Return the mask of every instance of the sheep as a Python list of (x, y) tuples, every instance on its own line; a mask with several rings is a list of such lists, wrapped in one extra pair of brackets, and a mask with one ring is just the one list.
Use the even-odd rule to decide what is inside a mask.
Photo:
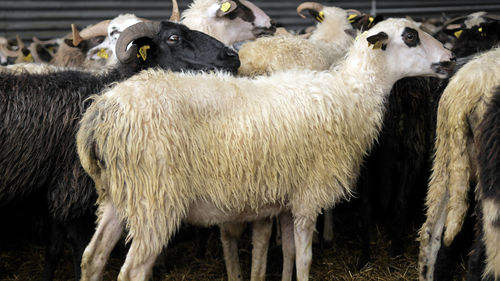
[(257, 40), (245, 43), (240, 48), (239, 53), (241, 64), (238, 74), (244, 76), (254, 76), (268, 74), (278, 71), (296, 68), (303, 68), (315, 70), (326, 70), (335, 62), (341, 59), (355, 38), (347, 33), (356, 34), (348, 19), (348, 15), (346, 11), (340, 8), (334, 7), (323, 7), (321, 4), (308, 2), (301, 4), (298, 8), (299, 14), (303, 9), (308, 8), (322, 13), (323, 20), (317, 24), (317, 27), (308, 40), (299, 36), (285, 35), (258, 38)]
[(226, 1), (216, 0), (195, 0), (188, 6), (190, 7), (181, 14), (181, 22), (189, 28), (193, 30), (197, 30), (209, 34), (227, 45), (231, 45), (237, 42), (254, 39), (258, 36), (268, 34), (273, 34), (275, 30), (274, 24), (266, 13), (249, 1), (245, 0), (230, 0)]
[(491, 99), (493, 88), (500, 83), (500, 63), (497, 58), (500, 54), (500, 47), (479, 55), (466, 64), (453, 76), (442, 95), (439, 103), (437, 119), (437, 126), (434, 161), (426, 201), (426, 220), (420, 230), (419, 276), (420, 280), (433, 280), (436, 257), (442, 242), (447, 246), (451, 243), (461, 227), (468, 207), (467, 196), (471, 184), (477, 183), (476, 174), (477, 164), (475, 158), (476, 152), (472, 146), (474, 133), (484, 113), (486, 102)]
[(77, 150), (83, 167), (95, 182), (98, 195), (98, 227), (82, 258), (82, 280), (99, 280), (110, 252), (126, 227), (131, 245), (117, 280), (147, 280), (153, 261), (183, 221), (204, 225), (249, 221), (277, 215), (283, 211), (290, 211), (293, 217), (297, 280), (307, 280), (312, 256), (311, 241), (316, 217), (320, 211), (350, 196), (363, 156), (376, 137), (381, 125), (384, 99), (395, 81), (404, 76), (423, 75), (446, 76), (445, 68), (451, 66), (451, 53), (429, 35), (418, 30), (416, 23), (405, 19), (389, 19), (360, 35), (338, 68), (327, 72), (299, 71), (282, 72), (253, 79), (232, 77), (222, 74), (179, 74), (157, 70), (148, 70), (114, 86), (111, 90), (93, 98), (93, 102), (82, 117), (77, 135)]
[[(309, 9), (322, 14), (323, 19), (309, 40), (296, 36), (285, 35), (281, 36), (263, 37), (243, 44), (239, 52), (241, 65), (237, 73), (241, 76), (253, 76), (272, 73), (281, 70), (296, 68), (316, 70), (327, 70), (333, 62), (339, 60), (341, 55), (345, 54), (346, 50), (352, 43), (353, 37), (347, 34), (344, 30), (353, 30), (348, 20), (347, 12), (342, 9), (334, 7), (324, 7), (317, 3), (306, 2), (300, 5), (297, 9), (298, 13), (305, 9)], [(254, 222), (252, 236), (253, 246), (251, 278), (264, 278), (265, 273), (268, 243), (272, 225), (272, 220), (266, 219)], [(243, 231), (245, 224), (234, 224), (226, 223), (220, 226), (222, 243), (228, 276), (229, 280), (237, 280), (241, 274), (241, 270), (239, 266), (237, 250), (237, 239)], [(292, 243), (283, 243), (283, 267), (282, 280), (291, 280), (293, 272), (293, 258), (295, 250)], [(284, 240), (292, 240), (293, 230), (290, 223), (291, 219), (289, 213), (283, 213), (280, 217), (280, 225), (284, 228), (282, 231)]]
[[(93, 221), (96, 196), (92, 182), (79, 165), (74, 143), (78, 120), (85, 107), (84, 101), (86, 97), (100, 92), (110, 83), (122, 80), (146, 68), (156, 66), (174, 71), (187, 70), (208, 70), (219, 69), (235, 73), (240, 64), (237, 54), (212, 37), (197, 31), (193, 31), (179, 24), (166, 21), (160, 22), (139, 23), (130, 27), (122, 33), (117, 43), (116, 54), (121, 63), (113, 68), (97, 72), (50, 66), (38, 66), (25, 71), (15, 70), (0, 71), (0, 94), (2, 118), (2, 125), (0, 129), (0, 143), (4, 149), (0, 154), (0, 165), (3, 172), (0, 178), (0, 208), (12, 202), (22, 202), (24, 197), (39, 192), (44, 194), (53, 229), (51, 240), (47, 248), (47, 263), (42, 276), (42, 280), (51, 280), (56, 263), (65, 239), (69, 239), (72, 243), (75, 261), (75, 277), (79, 280), (79, 266), (83, 248), (90, 238)], [(149, 45), (149, 50), (141, 51), (138, 59), (138, 48)], [(132, 42), (134, 44), (127, 51), (127, 45)]]
[[(90, 48), (86, 54), (87, 59), (96, 61), (103, 60), (105, 65), (112, 65), (117, 64), (118, 60), (114, 51), (118, 39), (120, 34), (128, 27), (136, 23), (140, 22), (145, 20), (139, 18), (133, 14), (121, 14), (110, 21), (107, 30), (107, 35), (103, 42), (98, 45), (94, 47)], [(170, 20), (172, 21), (172, 17)]]
[(500, 232), (498, 223), (500, 215), (498, 199), (500, 196), (500, 179), (499, 175), (500, 167), (500, 147), (499, 142), (500, 130), (500, 87), (496, 87), (491, 100), (487, 106), (482, 120), (477, 129), (476, 148), (477, 154), (480, 207), (483, 215), (482, 221), (482, 231), (484, 234), (484, 238), (486, 257), (486, 266), (483, 276), (496, 280), (500, 280), (500, 250), (498, 243), (500, 236)]

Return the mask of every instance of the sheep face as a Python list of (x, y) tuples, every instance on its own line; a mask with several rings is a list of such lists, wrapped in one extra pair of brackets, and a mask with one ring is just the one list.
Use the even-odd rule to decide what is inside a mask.
[(444, 48), (442, 44), (430, 35), (420, 30), (415, 22), (404, 19), (390, 19), (378, 24), (365, 34), (369, 46), (380, 55), (383, 62), (386, 66), (388, 75), (395, 75), (397, 80), (403, 77), (418, 76), (436, 76), (442, 78), (447, 77), (454, 65), (454, 59), (450, 51)]
[(132, 14), (124, 14), (119, 16), (109, 22), (108, 30), (108, 34), (104, 41), (100, 44), (90, 49), (87, 54), (87, 59), (99, 61), (105, 61), (107, 65), (115, 65), (118, 61), (116, 55), (114, 51), (119, 36), (125, 29), (134, 24), (143, 21)]
[[(156, 65), (176, 71), (180, 71), (184, 69), (199, 70), (206, 70), (221, 69), (235, 74), (240, 64), (238, 54), (227, 47), (219, 41), (212, 37), (201, 32), (188, 29), (185, 25), (164, 21), (159, 24), (159, 30), (152, 31), (152, 37), (136, 34), (130, 40), (121, 41), (121, 37), (118, 41), (116, 51), (118, 59), (124, 64), (135, 64), (131, 69), (144, 69)], [(125, 60), (121, 59), (119, 47), (124, 48), (132, 41), (132, 46), (129, 50)], [(130, 29), (147, 23), (139, 23), (126, 29), (122, 35)]]
[(229, 0), (225, 1), (203, 0), (196, 0), (183, 14), (182, 23), (192, 29), (204, 32), (213, 36), (225, 44), (228, 45), (241, 41), (253, 39), (260, 35), (267, 34), (273, 34), (275, 31), (275, 27), (268, 15), (263, 11), (252, 3), (245, 0)]

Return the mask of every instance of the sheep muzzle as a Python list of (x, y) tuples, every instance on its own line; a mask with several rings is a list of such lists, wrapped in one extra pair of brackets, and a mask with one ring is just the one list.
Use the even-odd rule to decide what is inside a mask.
[(440, 78), (446, 78), (450, 76), (455, 68), (456, 63), (454, 59), (453, 59), (449, 61), (444, 61), (437, 63), (433, 63), (431, 66), (432, 70), (437, 73)]

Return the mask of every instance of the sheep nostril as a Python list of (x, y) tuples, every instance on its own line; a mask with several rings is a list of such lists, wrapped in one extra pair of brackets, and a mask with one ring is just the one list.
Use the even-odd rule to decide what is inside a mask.
[(226, 47), (225, 50), (225, 52), (224, 52), (227, 57), (236, 57), (238, 56), (237, 52), (231, 49)]

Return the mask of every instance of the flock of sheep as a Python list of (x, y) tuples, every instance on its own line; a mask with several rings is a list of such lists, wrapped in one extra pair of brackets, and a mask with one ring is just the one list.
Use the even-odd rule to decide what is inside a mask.
[[(375, 192), (392, 198), (395, 223), (392, 238), (394, 254), (402, 253), (401, 228), (408, 215), (413, 182), (420, 180), (428, 182), (424, 223), (420, 231), (419, 280), (446, 280), (439, 259), (460, 231), (471, 201), (475, 203), (475, 243), (468, 273), (469, 280), (500, 280), (499, 97), (500, 78), (499, 17), (482, 12), (449, 20), (443, 23), (417, 22), (407, 18), (374, 18), (361, 12), (307, 2), (298, 7), (299, 16), (308, 11), (318, 22), (313, 30), (302, 35), (276, 27), (266, 13), (247, 0), (195, 0), (181, 15), (174, 0), (172, 17), (168, 21), (156, 22), (127, 14), (78, 30), (75, 25), (66, 37), (44, 41), (35, 38), (28, 48), (19, 38), (16, 43), (0, 37), (0, 56), (4, 65), (0, 70), (0, 170), (0, 207), (6, 212), (33, 200), (42, 202), (39, 210), (47, 214), (50, 232), (42, 280), (52, 280), (66, 239), (72, 245), (76, 280), (101, 280), (110, 253), (125, 234), (130, 246), (117, 280), (150, 280), (153, 264), (183, 223), (204, 226), (219, 225), (228, 280), (244, 280), (239, 263), (237, 242), (246, 224), (252, 222), (252, 253), (251, 280), (264, 280), (273, 218), (279, 219), (283, 251), (282, 281), (292, 280), (295, 266), (296, 280), (309, 280), (313, 235), (319, 214), (330, 214), (335, 205), (358, 195), (364, 199), (363, 230), (368, 234)], [(364, 238), (360, 267), (370, 260), (369, 235)], [(331, 240), (327, 218), (322, 238)], [(394, 183), (374, 185), (383, 179), (395, 178)]]

